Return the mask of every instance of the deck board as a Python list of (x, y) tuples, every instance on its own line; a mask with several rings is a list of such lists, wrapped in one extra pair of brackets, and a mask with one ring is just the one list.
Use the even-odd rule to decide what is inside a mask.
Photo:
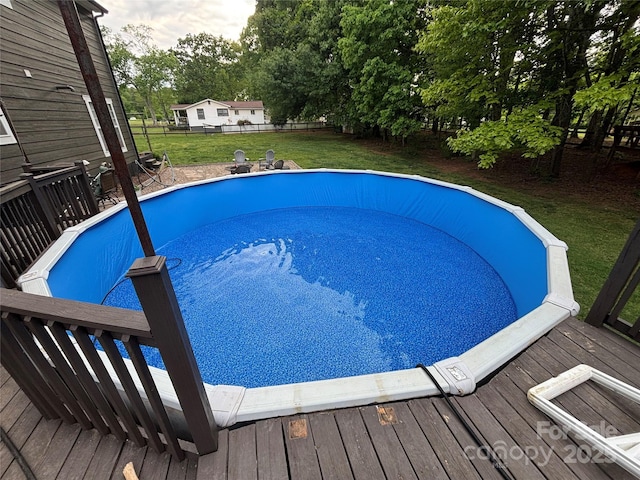
[(229, 431), (228, 462), (228, 478), (241, 478), (249, 480), (253, 479), (257, 479), (257, 464), (256, 447), (255, 424), (250, 424), (244, 427), (233, 429)]
[(140, 478), (145, 478), (162, 480), (166, 479), (171, 459), (171, 455), (166, 452), (152, 456), (146, 456), (139, 472), (137, 472)]
[(317, 414), (313, 414), (309, 416), (311, 427), (316, 445), (319, 464), (323, 478), (332, 478), (348, 480), (353, 479), (353, 475), (350, 467), (345, 448), (342, 442), (336, 441), (340, 436), (337, 424), (334, 415), (328, 412), (322, 412)]
[[(370, 406), (361, 409), (361, 413), (367, 430), (382, 466), (384, 472), (387, 478), (400, 478), (408, 480), (417, 478), (412, 466), (393, 427), (393, 423), (389, 420), (381, 420), (376, 406)], [(399, 421), (394, 409), (395, 422)]]
[[(4, 385), (7, 381), (12, 380), (11, 376), (5, 368), (1, 368), (0, 371), (0, 387), (4, 387)], [(4, 391), (2, 391), (2, 395), (4, 395)]]
[(275, 418), (260, 421), (256, 423), (256, 437), (258, 478), (261, 480), (276, 480), (288, 477), (283, 431), (280, 419)]
[[(496, 451), (501, 460), (512, 473), (518, 478), (544, 479), (546, 475), (552, 478), (566, 478), (571, 476), (570, 471), (556, 456), (551, 454), (547, 457), (542, 457), (547, 453), (551, 453), (550, 449), (545, 450), (535, 431), (503, 397), (495, 389), (487, 389), (474, 395), (457, 399), (457, 403), (467, 412), (477, 429), (483, 432), (485, 439)], [(545, 464), (548, 457), (550, 465)]]
[[(526, 361), (525, 370), (537, 384), (559, 374), (567, 368), (562, 367), (550, 356), (541, 349), (537, 351), (537, 359), (546, 362), (544, 367), (534, 359), (524, 353), (521, 357), (523, 361)], [(597, 424), (601, 418), (599, 413), (595, 411), (576, 394), (575, 391), (570, 391), (556, 398), (555, 402), (565, 409), (570, 409), (573, 415), (588, 424), (593, 425)]]
[(227, 471), (228, 463), (229, 429), (224, 429), (219, 432), (218, 441), (218, 449), (214, 452), (200, 457), (198, 463), (197, 476), (197, 480), (207, 480), (209, 479), (224, 480), (228, 478)]
[(15, 381), (11, 377), (5, 382), (3, 382), (2, 387), (2, 393), (0, 396), (0, 411), (4, 410), (6, 406), (13, 398), (17, 393), (21, 391), (19, 387)]
[(86, 473), (89, 465), (96, 452), (102, 436), (96, 429), (90, 430), (83, 430), (77, 438), (74, 446), (67, 457), (64, 464), (60, 470), (56, 478), (61, 480), (65, 479), (70, 480), (82, 480)]
[[(42, 419), (42, 417), (33, 404), (29, 404), (20, 417), (7, 432), (7, 434), (17, 448), (21, 451), (29, 438)], [(3, 449), (1, 458), (0, 469), (0, 477), (3, 478), (8, 470), (14, 462), (8, 449)]]
[(170, 463), (166, 478), (173, 480), (195, 480), (197, 474), (198, 462), (197, 458), (190, 457), (190, 456), (181, 461), (174, 457), (170, 458)]
[[(0, 424), (40, 479), (122, 479), (123, 466), (130, 461), (141, 479), (191, 480), (220, 479), (356, 479), (371, 480), (391, 478), (420, 479), (501, 479), (500, 474), (481, 451), (443, 397), (424, 398), (373, 406), (357, 407), (263, 420), (220, 430), (218, 451), (199, 457), (190, 454), (180, 462), (165, 453), (159, 454), (147, 447), (139, 447), (129, 441), (123, 442), (112, 435), (102, 436), (95, 430), (81, 430), (79, 426), (63, 424), (60, 420), (44, 420), (4, 368), (0, 368)], [(620, 467), (596, 456), (596, 463), (579, 454), (579, 444), (528, 402), (526, 395), (529, 388), (580, 363), (586, 363), (635, 386), (640, 385), (640, 347), (604, 328), (599, 329), (570, 318), (533, 344), (469, 396), (451, 398), (454, 407), (482, 441), (493, 446), (502, 457), (514, 479), (621, 480), (633, 478)], [(640, 430), (640, 406), (590, 382), (559, 396), (556, 403), (587, 424), (615, 430), (621, 433)], [(5, 480), (26, 478), (6, 446), (0, 445), (0, 479)]]
[[(398, 418), (398, 423), (392, 425), (418, 478), (440, 480), (449, 478), (446, 473), (432, 447), (416, 419), (413, 415), (406, 402), (399, 402), (388, 405), (393, 408)], [(436, 442), (439, 440), (434, 438), (431, 440)]]
[(481, 478), (472, 464), (464, 453), (464, 447), (462, 447), (448, 426), (446, 419), (452, 420), (448, 415), (444, 418), (440, 414), (430, 399), (409, 400), (409, 408), (419, 424), (421, 425), (426, 436), (435, 440), (431, 444), (436, 455), (449, 478), (457, 478), (474, 479)]
[(571, 329), (580, 333), (593, 342), (600, 345), (621, 358), (627, 360), (630, 365), (635, 364), (640, 360), (640, 350), (637, 343), (630, 342), (627, 338), (620, 334), (605, 327), (601, 328), (595, 328), (583, 322), (575, 321), (561, 323), (557, 328), (562, 332)]
[(34, 475), (39, 479), (55, 479), (62, 468), (81, 431), (80, 426), (76, 424), (72, 425), (62, 423), (47, 446), (40, 453), (40, 459), (32, 468)]
[[(595, 470), (582, 463), (568, 463), (564, 461), (563, 455), (575, 446), (572, 441), (564, 436), (549, 435), (549, 421), (547, 417), (530, 403), (526, 398), (526, 391), (520, 390), (511, 377), (518, 374), (517, 369), (509, 369), (508, 374), (495, 377), (492, 381), (492, 386), (496, 392), (496, 399), (492, 399), (485, 396), (486, 391), (479, 392), (478, 395), (486, 406), (496, 413), (496, 408), (504, 408), (503, 412), (497, 416), (500, 422), (502, 415), (510, 415), (508, 408), (500, 404), (506, 404), (517, 413), (520, 418), (513, 422), (524, 422), (540, 443), (534, 443), (530, 437), (531, 433), (519, 432), (515, 434), (519, 445), (526, 447), (532, 445), (537, 445), (539, 449), (532, 455), (537, 455), (538, 464), (544, 463), (544, 458), (549, 458), (549, 467), (544, 466), (542, 470), (548, 478), (555, 478), (547, 472), (564, 470), (556, 465), (560, 463), (572, 472), (554, 477), (558, 478), (568, 478), (577, 477), (586, 480), (605, 480), (610, 478), (599, 470)], [(519, 435), (528, 435), (526, 440), (521, 439)]]
[(385, 478), (382, 468), (378, 460), (376, 453), (361, 416), (359, 407), (337, 411), (335, 413), (335, 417), (343, 444), (352, 470), (353, 475), (356, 480), (376, 480)]
[[(632, 430), (640, 431), (640, 405), (637, 404), (623, 397), (613, 394), (607, 390), (592, 383), (587, 383), (576, 387), (571, 391), (577, 396), (595, 412), (600, 412), (604, 415), (603, 419), (612, 425), (628, 425)], [(547, 366), (552, 364), (561, 370), (566, 370), (575, 366), (578, 364), (578, 360), (568, 355), (566, 351), (541, 345), (540, 347), (549, 358), (545, 358)]]
[[(463, 424), (457, 417), (444, 398), (436, 398), (431, 401), (438, 412), (447, 423), (447, 425), (462, 449), (461, 455), (473, 466), (480, 478), (487, 479), (500, 478), (499, 473), (496, 469), (486, 457), (482, 455), (472, 455), (470, 454), (478, 450), (478, 446)], [(486, 439), (484, 433), (473, 429), (473, 423), (469, 417), (468, 412), (465, 412), (462, 408), (458, 408), (459, 414), (467, 423), (481, 440), (486, 444)], [(455, 398), (451, 401), (455, 404)]]
[(557, 329), (559, 330), (553, 330), (548, 334), (548, 339), (555, 343), (563, 351), (577, 359), (584, 358), (583, 362), (608, 374), (616, 376), (624, 381), (634, 384), (640, 384), (640, 370), (629, 367), (628, 361), (624, 360), (609, 350), (573, 329), (569, 330)]
[(300, 415), (293, 419), (284, 417), (283, 422), (286, 449), (290, 473), (293, 478), (305, 478), (311, 480), (318, 480), (322, 478), (320, 467), (312, 431), (309, 419), (307, 415)]
[(84, 479), (105, 480), (110, 479), (121, 450), (126, 446), (113, 435), (101, 436), (97, 449), (98, 454), (94, 455), (91, 460), (87, 469)]
[(10, 400), (0, 412), (1, 419), (0, 424), (5, 431), (9, 431), (19, 419), (30, 403), (28, 398), (22, 390), (18, 390), (15, 395), (12, 396)]
[[(33, 466), (37, 465), (41, 457), (41, 453), (45, 450), (58, 429), (63, 424), (61, 420), (48, 421), (41, 419), (22, 447), (21, 453), (26, 461), (33, 470)], [(10, 477), (21, 469), (15, 459), (4, 473)]]
[(140, 473), (149, 447), (139, 447), (131, 442), (126, 442), (123, 446), (115, 465), (111, 476), (111, 480), (122, 480), (123, 475), (122, 474), (124, 468), (128, 463), (132, 463), (135, 471)]

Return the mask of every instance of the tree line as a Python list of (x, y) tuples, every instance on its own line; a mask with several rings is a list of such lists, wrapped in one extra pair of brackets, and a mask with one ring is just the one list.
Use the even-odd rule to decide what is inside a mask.
[(116, 33), (103, 29), (105, 43), (128, 111), (148, 110), (150, 116), (172, 118), (167, 111), (169, 103), (194, 103), (207, 97), (222, 100), (262, 99), (273, 123), (282, 124), (289, 119), (314, 120), (323, 117), (333, 124), (346, 126), (356, 132), (406, 141), (427, 125), (435, 131), (445, 126), (459, 130), (448, 140), (452, 150), (475, 156), (482, 167), (492, 166), (501, 152), (516, 148), (532, 159), (551, 151), (551, 175), (560, 176), (563, 147), (570, 135), (576, 135), (578, 125), (586, 128), (581, 146), (599, 151), (612, 125), (624, 122), (639, 107), (638, 88), (640, 81), (640, 0), (257, 0), (255, 13), (248, 20), (238, 43), (204, 33), (179, 38), (175, 47), (164, 51), (154, 46), (152, 28), (128, 26)]

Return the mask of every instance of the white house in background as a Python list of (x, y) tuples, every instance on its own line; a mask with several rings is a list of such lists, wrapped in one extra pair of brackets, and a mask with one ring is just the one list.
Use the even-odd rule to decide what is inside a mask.
[(218, 101), (210, 99), (206, 99), (190, 105), (182, 104), (173, 105), (170, 107), (173, 112), (176, 126), (188, 126), (190, 130), (202, 130), (206, 127), (220, 127), (223, 125), (238, 125), (239, 122), (249, 124), (265, 124), (264, 106), (262, 101)]

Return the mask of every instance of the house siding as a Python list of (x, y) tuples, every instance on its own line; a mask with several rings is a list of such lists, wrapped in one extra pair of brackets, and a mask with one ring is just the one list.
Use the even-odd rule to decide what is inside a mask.
[[(0, 93), (6, 113), (29, 160), (34, 166), (43, 165), (68, 164), (78, 160), (89, 160), (91, 171), (96, 171), (102, 162), (111, 160), (103, 151), (82, 96), (88, 93), (57, 3), (46, 0), (12, 0), (13, 10), (0, 5)], [(105, 97), (112, 99), (128, 151), (124, 153), (127, 163), (133, 163), (137, 155), (105, 53), (91, 13), (78, 5), (81, 23)], [(5, 184), (17, 179), (22, 172), (23, 156), (17, 145), (2, 145), (0, 159), (0, 182)], [(75, 91), (56, 91), (56, 85), (70, 85)], [(31, 79), (25, 75), (24, 69), (31, 71)]]
[[(237, 120), (248, 120), (253, 124), (261, 124), (265, 123), (264, 112), (263, 110), (253, 109), (256, 114), (251, 114), (252, 109), (239, 109), (239, 114), (233, 116), (236, 120), (234, 123), (237, 123)], [(235, 109), (231, 109), (232, 112)]]

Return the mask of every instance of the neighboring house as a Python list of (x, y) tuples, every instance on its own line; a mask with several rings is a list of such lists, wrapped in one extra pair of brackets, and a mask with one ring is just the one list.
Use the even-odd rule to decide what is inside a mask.
[(205, 127), (219, 127), (223, 125), (238, 125), (238, 122), (254, 124), (265, 124), (264, 107), (262, 101), (217, 101), (210, 99), (206, 99), (190, 105), (181, 104), (177, 105), (172, 105), (171, 109), (174, 113), (174, 118), (176, 126), (188, 126), (190, 130), (204, 130)]
[[(0, 182), (4, 184), (17, 180), (22, 172), (25, 159), (35, 167), (46, 165), (67, 164), (82, 160), (90, 161), (90, 171), (96, 172), (102, 162), (110, 162), (110, 156), (101, 131), (57, 3), (50, 0), (0, 0), (0, 91), (1, 107), (0, 120)], [(75, 0), (83, 31), (85, 36), (128, 164), (133, 164), (137, 158), (136, 148), (130, 132), (94, 14), (100, 16), (108, 12), (94, 0)]]

